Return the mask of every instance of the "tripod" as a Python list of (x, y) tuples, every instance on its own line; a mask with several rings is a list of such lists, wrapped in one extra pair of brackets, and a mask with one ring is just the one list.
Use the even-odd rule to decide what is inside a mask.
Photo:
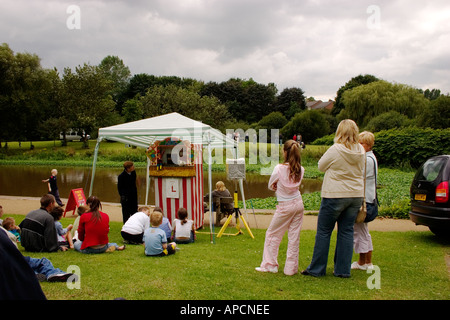
[[(239, 219), (242, 219), (243, 222), (245, 227), (252, 238), (254, 239), (254, 237), (247, 223), (238, 206), (238, 195), (236, 183), (235, 181), (234, 203), (234, 214), (236, 218), (236, 227), (238, 231), (236, 234), (225, 234), (228, 235), (236, 235), (243, 234), (243, 232), (240, 227), (240, 224)], [(233, 214), (229, 214), (229, 215), (226, 221), (217, 235), (217, 238), (220, 238), (224, 233), (233, 216)]]

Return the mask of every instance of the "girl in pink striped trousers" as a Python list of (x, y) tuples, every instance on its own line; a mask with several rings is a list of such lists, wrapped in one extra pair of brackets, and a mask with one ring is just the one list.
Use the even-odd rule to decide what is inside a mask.
[(299, 144), (293, 140), (289, 140), (284, 143), (284, 163), (279, 164), (275, 167), (268, 184), (269, 189), (275, 191), (277, 197), (278, 205), (270, 225), (266, 232), (264, 247), (263, 258), (261, 265), (255, 271), (278, 273), (278, 253), (280, 244), (286, 231), (288, 232), (288, 244), (284, 269), (285, 275), (293, 275), (298, 273), (298, 266), (299, 248), (300, 232), (303, 219), (304, 207), (301, 195), (299, 189), (304, 173), (304, 169), (301, 165), (300, 150)]

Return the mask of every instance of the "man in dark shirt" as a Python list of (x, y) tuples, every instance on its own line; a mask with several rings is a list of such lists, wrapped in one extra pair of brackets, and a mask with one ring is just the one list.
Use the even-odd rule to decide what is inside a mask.
[(0, 284), (0, 300), (45, 300), (46, 298), (34, 272), (17, 248), (12, 242), (4, 230), (0, 230)]
[(21, 244), (25, 249), (26, 251), (35, 252), (52, 252), (57, 251), (60, 249), (64, 251), (68, 249), (65, 247), (59, 247), (57, 239), (57, 235), (55, 225), (55, 220), (49, 213), (55, 206), (56, 204), (54, 196), (50, 194), (46, 194), (40, 199), (41, 208), (37, 210), (31, 211), (19, 225), (21, 232)]
[(124, 170), (118, 177), (118, 190), (120, 197), (120, 201), (122, 206), (123, 224), (127, 221), (130, 216), (137, 212), (138, 206), (138, 201), (136, 181), (136, 174), (134, 164), (130, 161), (126, 161), (124, 164)]

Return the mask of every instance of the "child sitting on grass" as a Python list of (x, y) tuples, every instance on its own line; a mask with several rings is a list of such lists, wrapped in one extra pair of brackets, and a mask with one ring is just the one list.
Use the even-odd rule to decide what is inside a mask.
[(66, 228), (64, 228), (59, 220), (61, 220), (64, 210), (60, 207), (54, 207), (50, 213), (53, 217), (55, 221), (55, 226), (57, 234), (59, 246), (68, 246), (72, 249), (74, 248), (72, 234), (71, 236), (71, 231), (73, 227), (71, 224)]
[(3, 228), (5, 229), (16, 237), (16, 241), (19, 242), (20, 242), (20, 227), (18, 227), (15, 223), (15, 219), (11, 217), (8, 217), (4, 219), (2, 223)]
[(188, 214), (186, 208), (180, 208), (177, 212), (178, 219), (175, 219), (175, 222), (173, 230), (173, 237), (174, 241), (178, 244), (186, 244), (194, 242), (196, 237), (195, 232), (194, 224), (193, 220), (187, 220)]
[(150, 221), (151, 227), (145, 230), (143, 238), (144, 243), (145, 247), (145, 255), (150, 256), (165, 256), (176, 253), (176, 243), (167, 243), (167, 239), (166, 234), (163, 230), (159, 228), (163, 220), (163, 216), (161, 212), (155, 211), (150, 214)]
[(81, 215), (89, 211), (90, 209), (91, 208), (87, 205), (80, 205), (77, 209), (78, 217), (75, 219), (71, 233), (73, 233), (73, 242), (75, 242), (79, 240), (78, 237), (78, 228), (80, 220)]
[[(172, 238), (172, 229), (171, 224), (168, 218), (163, 215), (163, 217), (162, 224), (158, 227), (161, 229), (165, 231), (167, 240), (169, 242), (171, 242)], [(162, 209), (160, 207), (156, 207), (152, 210), (155, 211), (157, 211), (163, 213)]]

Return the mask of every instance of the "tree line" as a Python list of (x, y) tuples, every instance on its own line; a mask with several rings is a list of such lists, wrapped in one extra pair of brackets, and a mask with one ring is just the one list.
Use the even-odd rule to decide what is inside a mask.
[(155, 116), (171, 112), (176, 112), (208, 124), (225, 132), (225, 129), (279, 129), (283, 137), (289, 138), (300, 132), (306, 143), (334, 132), (339, 121), (345, 118), (354, 119), (360, 127), (376, 131), (399, 126), (418, 126), (436, 128), (449, 128), (450, 96), (441, 94), (439, 89), (423, 91), (404, 84), (389, 83), (372, 75), (360, 75), (353, 78), (338, 90), (333, 110), (306, 110), (306, 95), (300, 87), (285, 88), (280, 93), (274, 83), (262, 84), (250, 79), (233, 78), (222, 82), (205, 82), (194, 79), (174, 76), (156, 76), (143, 73), (134, 75), (118, 56), (107, 56), (97, 65), (83, 64), (73, 69), (65, 68), (62, 73), (55, 69), (46, 69), (41, 66), (40, 59), (36, 54), (15, 52), (4, 42), (0, 47), (0, 146), (10, 141), (30, 141), (59, 139), (59, 134), (73, 128), (86, 135), (96, 136), (98, 128)]

